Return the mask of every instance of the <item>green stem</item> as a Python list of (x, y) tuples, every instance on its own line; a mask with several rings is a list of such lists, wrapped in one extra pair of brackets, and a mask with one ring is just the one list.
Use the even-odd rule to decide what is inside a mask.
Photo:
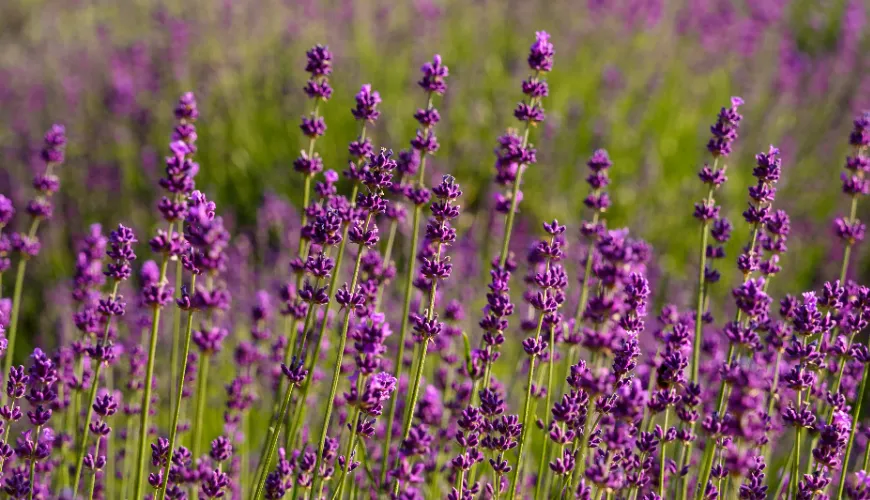
[(288, 384), (279, 413), (279, 418), (275, 420), (268, 430), (268, 439), (266, 445), (266, 453), (261, 456), (261, 473), (252, 496), (250, 500), (258, 500), (263, 492), (268, 472), (268, 468), (276, 449), (280, 431), (280, 426), (283, 421), (292, 397), (292, 394), (295, 384)]
[[(852, 447), (854, 442), (855, 433), (863, 402), (866, 385), (870, 370), (870, 364), (865, 364), (860, 384), (858, 390), (856, 403), (853, 409), (852, 422), (850, 432), (842, 462), (844, 470), (839, 483), (837, 496), (834, 498), (843, 498), (843, 494), (845, 486), (846, 472)], [(865, 456), (865, 471), (867, 459)]]
[[(660, 474), (658, 490), (658, 494), (660, 498), (664, 498), (664, 491), (666, 482), (665, 479), (665, 464), (667, 456), (667, 442), (663, 439), (661, 444), (660, 465)], [(664, 433), (667, 434), (669, 421), (670, 410), (670, 406), (667, 406), (665, 412), (663, 426)]]
[(543, 448), (539, 461), (535, 489), (535, 500), (539, 498), (546, 471), (546, 467), (549, 457), (549, 440), (548, 436), (550, 421), (551, 395), (553, 387), (553, 376), (555, 360), (555, 327), (551, 326), (549, 330), (549, 363), (547, 373), (547, 387), (544, 410), (546, 417), (544, 429)]
[(204, 416), (206, 404), (207, 382), (211, 353), (203, 351), (198, 368), (197, 381), (197, 395), (193, 433), (193, 439), (191, 444), (192, 456), (198, 458), (200, 454), (203, 429)]
[[(94, 470), (91, 476), (89, 491), (89, 500), (93, 500), (95, 490), (97, 475), (98, 470)], [(98, 435), (97, 438), (95, 450), (95, 456), (99, 454), (100, 445), (102, 436)]]
[[(30, 487), (28, 496), (28, 500), (33, 500), (34, 496), (35, 482), (35, 471), (36, 461), (34, 457), (31, 457), (29, 461), (29, 477)], [(35, 430), (34, 439), (38, 443), (41, 432), (41, 426), (36, 426)]]
[[(194, 311), (191, 308), (188, 312), (185, 331), (184, 344), (182, 354), (180, 375), (178, 373), (176, 399), (179, 403), (175, 405), (169, 429), (169, 454), (167, 460), (167, 468), (166, 472), (168, 477), (168, 469), (172, 461), (174, 449), (177, 437), (177, 430), (181, 411), (181, 402), (188, 363), (192, 333), (192, 327)], [(164, 500), (169, 480), (167, 479), (161, 487), (156, 498), (159, 500)], [(196, 275), (191, 275), (191, 290), (195, 290)]]
[[(403, 305), (397, 352), (394, 361), (394, 377), (399, 381), (404, 367), (405, 346), (407, 335), (411, 300), (413, 292), (413, 284), (415, 272), (416, 254), (419, 238), (418, 231), (421, 214), (421, 205), (414, 206), (411, 240), (411, 251), (408, 258), (409, 262), (409, 267), (405, 284)], [(382, 454), (381, 475), (380, 480), (382, 484), (385, 480), (388, 467), (393, 428), (397, 407), (398, 397), (394, 397), (391, 402), (386, 421), (386, 434)]]
[[(86, 450), (87, 440), (89, 433), (89, 425), (93, 416), (94, 411), (93, 407), (96, 397), (103, 362), (98, 360), (91, 383), (86, 411), (86, 418), (79, 445), (79, 453), (77, 458), (73, 491), (74, 495), (77, 494), (80, 482), (84, 457)], [(99, 339), (99, 345), (102, 346), (104, 341), (108, 338), (111, 322), (111, 315), (106, 322), (102, 338)], [(110, 295), (110, 301), (116, 299), (120, 281), (114, 281), (112, 292)]]
[(19, 311), (24, 277), (26, 268), (27, 260), (20, 257), (17, 265), (16, 274), (13, 291), (13, 299), (9, 327), (7, 334), (7, 348), (3, 368), (3, 375), (8, 374), (10, 370), (14, 356), (17, 333), (17, 328), (19, 316)]
[[(349, 328), (351, 316), (353, 309), (349, 306), (346, 310), (335, 361), (330, 392), (326, 404), (326, 410), (321, 431), (315, 468), (313, 474), (313, 491), (317, 491), (317, 499), (321, 494), (323, 485), (319, 473), (332, 412), (341, 374), (341, 369)], [(362, 245), (360, 245), (355, 263), (350, 286), (350, 293), (355, 293), (362, 259), (364, 252)], [(372, 214), (368, 214), (364, 227), (367, 232)]]
[[(523, 418), (521, 432), (518, 443), (517, 460), (510, 483), (509, 492), (509, 500), (515, 498), (518, 485), (522, 477), (521, 470), (524, 459), (523, 453), (525, 445), (525, 438), (528, 432), (530, 411), (532, 398), (532, 392), (533, 378), (536, 356), (530, 358), (529, 372), (527, 380), (527, 388), (523, 411)], [(540, 331), (543, 320), (543, 313), (538, 323), (538, 331)]]
[(83, 461), (87, 446), (87, 440), (89, 433), (88, 426), (93, 416), (93, 405), (95, 401), (98, 385), (96, 382), (100, 375), (102, 367), (102, 363), (98, 363), (96, 367), (88, 397), (89, 403), (86, 410), (86, 415), (85, 426), (80, 437), (78, 458), (77, 456), (73, 490), (74, 494), (77, 494), (80, 483), (83, 465)]
[[(788, 490), (789, 496), (793, 497), (797, 487), (799, 471), (800, 469), (800, 459), (802, 426), (798, 425), (795, 430), (795, 441), (793, 449), (794, 458), (792, 464), (792, 471), (789, 480)], [(801, 412), (802, 404), (802, 389), (798, 389), (797, 394), (797, 410)], [(848, 459), (848, 447), (845, 458)], [(842, 496), (837, 497), (842, 499)], [(844, 461), (843, 464), (848, 463)]]
[[(177, 380), (179, 348), (181, 324), (181, 311), (178, 307), (173, 312), (173, 332), (171, 340), (170, 367), (170, 380)], [(181, 259), (176, 260), (175, 281), (175, 289), (176, 297), (178, 297), (182, 286), (183, 278)], [(174, 413), (176, 405), (180, 405), (180, 397), (176, 399), (176, 393), (170, 388), (170, 416)]]
[[(411, 389), (410, 403), (402, 434), (402, 440), (407, 439), (410, 431), (411, 424), (415, 410), (419, 392), (420, 383), (428, 349), (428, 340), (424, 339), (421, 344), (418, 360)], [(393, 492), (394, 496), (398, 495), (399, 487), (399, 481), (397, 480), (394, 485)]]
[[(143, 498), (143, 480), (145, 475), (146, 451), (148, 436), (148, 426), (151, 398), (152, 384), (161, 310), (160, 305), (153, 305), (149, 352), (141, 408), (141, 417), (139, 429), (138, 455), (134, 494), (134, 498)], [(168, 259), (165, 254), (160, 269), (159, 286), (163, 286), (167, 269)], [(170, 224), (168, 235), (172, 235), (174, 225)]]
[(350, 440), (348, 441), (347, 450), (345, 454), (345, 462), (336, 491), (332, 498), (334, 500), (341, 499), (345, 484), (352, 456), (356, 446), (357, 430), (359, 415), (358, 409), (355, 416), (350, 421), (352, 426)]

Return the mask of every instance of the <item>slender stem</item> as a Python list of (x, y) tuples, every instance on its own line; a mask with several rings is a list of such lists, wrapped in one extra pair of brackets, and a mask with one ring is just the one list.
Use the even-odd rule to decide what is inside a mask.
[(703, 301), (705, 285), (706, 250), (709, 233), (709, 226), (705, 221), (701, 226), (700, 249), (700, 261), (698, 281), (697, 303), (695, 321), (694, 343), (691, 367), (691, 381), (696, 384), (699, 379), (699, 373), (702, 329), (703, 325), (702, 319), (703, 313)]
[(208, 374), (211, 356), (211, 352), (203, 352), (198, 366), (197, 383), (197, 395), (193, 433), (193, 439), (191, 444), (192, 456), (199, 459), (202, 442), (203, 426), (207, 395), (207, 384)]
[[(98, 471), (95, 469), (92, 474), (90, 483), (89, 492), (89, 500), (93, 500), (94, 496), (97, 476)], [(94, 454), (96, 457), (99, 453), (101, 441), (102, 436), (98, 434)]]
[(100, 375), (102, 367), (101, 361), (96, 367), (88, 397), (89, 402), (87, 406), (86, 413), (85, 427), (82, 431), (79, 446), (80, 447), (76, 463), (73, 491), (75, 495), (78, 491), (82, 472), (84, 458), (87, 446), (87, 440), (89, 433), (88, 427), (93, 415), (93, 405), (95, 401), (98, 385), (96, 382)]
[[(421, 347), (412, 385), (412, 390), (410, 400), (411, 401), (405, 421), (402, 437), (403, 442), (408, 437), (419, 394), (420, 383), (428, 349), (428, 340), (424, 339), (421, 344)], [(397, 480), (394, 485), (393, 492), (394, 496), (398, 495), (399, 487), (399, 481)]]
[[(509, 494), (509, 499), (515, 499), (517, 487), (522, 477), (521, 470), (524, 459), (523, 453), (525, 445), (526, 437), (528, 432), (530, 411), (532, 399), (532, 392), (533, 378), (536, 356), (531, 356), (527, 381), (527, 388), (523, 411), (523, 418), (521, 431), (518, 443), (517, 460), (510, 483)], [(543, 320), (543, 313), (538, 323), (538, 331), (540, 331)]]
[[(77, 494), (80, 482), (84, 457), (86, 450), (87, 439), (89, 434), (89, 425), (93, 416), (94, 411), (93, 407), (96, 397), (103, 362), (98, 360), (91, 382), (91, 386), (89, 391), (88, 402), (86, 410), (86, 417), (79, 445), (79, 451), (76, 466), (73, 493)], [(98, 340), (101, 347), (108, 337), (111, 324), (111, 315), (106, 322), (104, 330), (103, 337)], [(116, 280), (114, 282), (112, 291), (110, 295), (111, 300), (116, 299), (120, 282)]]
[(9, 326), (7, 334), (7, 348), (3, 368), (3, 375), (8, 374), (10, 370), (14, 356), (20, 304), (24, 278), (27, 262), (25, 258), (20, 257), (17, 266), (13, 292), (13, 300)]
[(276, 449), (280, 431), (280, 427), (289, 406), (295, 384), (288, 384), (279, 413), (279, 418), (275, 420), (268, 430), (268, 439), (265, 454), (261, 456), (261, 467), (262, 471), (250, 500), (255, 500), (259, 499), (263, 492), (268, 472), (268, 465), (271, 461)]
[[(584, 271), (583, 280), (581, 288), (581, 292), (575, 317), (575, 324), (579, 323), (588, 302), (589, 292), (589, 281), (592, 275), (592, 268), (594, 248), (595, 248), (594, 243), (589, 243)], [(593, 226), (598, 224), (600, 215), (600, 212), (596, 210), (593, 215), (592, 224)], [(568, 361), (573, 363), (573, 358)]]
[[(176, 399), (178, 402), (174, 409), (169, 429), (169, 454), (167, 460), (167, 478), (169, 465), (172, 461), (177, 435), (178, 423), (180, 418), (181, 402), (187, 369), (192, 333), (192, 329), (194, 310), (192, 309), (188, 311), (185, 331), (184, 344), (181, 356), (181, 369), (177, 379), (177, 386)], [(166, 479), (160, 489), (156, 498), (158, 500), (164, 500), (169, 481)], [(195, 289), (196, 275), (191, 275), (191, 290)]]
[[(181, 311), (178, 307), (173, 312), (173, 329), (170, 359), (170, 380), (177, 380), (179, 348), (181, 324)], [(175, 273), (175, 293), (179, 294), (182, 286), (183, 278), (181, 259), (177, 259)], [(172, 390), (170, 382), (170, 418), (174, 413), (176, 405), (180, 405), (180, 397), (176, 399), (176, 393)]]
[(333, 500), (341, 499), (353, 453), (355, 449), (357, 437), (357, 429), (359, 416), (359, 412), (357, 409), (355, 416), (350, 420), (352, 428), (345, 455), (345, 463), (339, 481), (337, 488), (333, 496)]
[[(660, 498), (664, 498), (664, 491), (666, 482), (665, 479), (665, 464), (667, 456), (667, 440), (662, 439), (660, 458), (660, 474), (658, 490), (658, 495)], [(668, 429), (670, 410), (670, 406), (667, 406), (665, 410), (663, 429), (665, 435), (667, 435)]]
[[(798, 425), (795, 429), (795, 441), (793, 450), (794, 458), (792, 464), (792, 470), (789, 481), (788, 489), (789, 495), (793, 497), (797, 487), (799, 471), (800, 469), (800, 459), (802, 426)], [(802, 389), (798, 389), (797, 394), (797, 410), (801, 412), (802, 404)], [(848, 452), (844, 457), (848, 460)], [(848, 463), (844, 461), (843, 464)], [(841, 496), (837, 498), (843, 498)]]
[(535, 500), (539, 498), (546, 471), (546, 467), (549, 457), (549, 440), (548, 435), (550, 422), (551, 395), (553, 387), (553, 376), (555, 361), (555, 327), (551, 325), (549, 329), (549, 362), (547, 372), (547, 386), (544, 411), (546, 416), (545, 425), (543, 431), (544, 435), (543, 440), (543, 449), (539, 461), (535, 489)]
[[(853, 408), (852, 421), (850, 432), (846, 447), (844, 453), (842, 462), (844, 470), (839, 483), (837, 496), (834, 498), (843, 498), (843, 492), (844, 492), (847, 467), (855, 435), (864, 397), (866, 385), (870, 370), (870, 364), (865, 364), (860, 384), (858, 389), (856, 402)], [(865, 466), (864, 470), (866, 470), (867, 457), (864, 458)]]
[[(37, 460), (31, 455), (29, 462), (29, 477), (30, 487), (28, 496), (28, 500), (33, 500), (34, 496), (35, 482), (35, 468)], [(41, 426), (36, 426), (35, 431), (35, 438), (37, 444), (41, 433)]]
[[(413, 284), (415, 272), (415, 257), (419, 239), (418, 231), (421, 215), (422, 206), (416, 205), (413, 211), (413, 225), (411, 237), (411, 251), (408, 257), (408, 271), (405, 284), (403, 305), (397, 352), (394, 361), (394, 376), (399, 381), (403, 368), (411, 300), (413, 292)], [(391, 402), (386, 421), (386, 432), (382, 455), (381, 474), (381, 484), (385, 481), (388, 467), (393, 428), (399, 397), (394, 397)]]
[[(341, 369), (353, 307), (347, 307), (345, 314), (334, 366), (330, 392), (326, 402), (326, 410), (321, 431), (315, 468), (313, 474), (314, 487), (312, 491), (317, 491), (317, 498), (319, 498), (322, 491), (323, 484), (319, 474), (319, 469), (321, 464), (331, 416), (341, 374)], [(350, 294), (355, 292), (364, 250), (362, 245), (360, 245), (355, 263), (350, 286)], [(367, 217), (364, 225), (366, 232), (372, 216), (371, 212)]]
[[(134, 498), (143, 498), (143, 480), (145, 475), (146, 453), (148, 434), (148, 426), (151, 398), (152, 384), (161, 311), (161, 306), (153, 305), (149, 352), (141, 408), (141, 417), (139, 430), (138, 455), (134, 494)], [(165, 279), (168, 262), (168, 258), (165, 254), (161, 264), (158, 284), (162, 286)], [(168, 233), (171, 235), (173, 231), (173, 225), (170, 224)]]
[[(308, 370), (308, 376), (303, 383), (301, 395), (297, 398), (298, 403), (292, 418), (288, 415), (285, 424), (285, 428), (287, 448), (291, 448), (304, 418), (307, 407), (305, 403), (313, 380), (314, 366), (318, 359), (323, 341), (325, 337), (330, 309), (332, 304), (331, 300), (324, 305), (323, 320), (320, 324), (319, 333), (315, 343)], [(339, 245), (338, 253), (329, 286), (328, 297), (333, 297), (337, 288), (339, 275), (348, 237), (349, 225), (345, 225), (343, 232), (343, 237)], [(305, 353), (304, 344), (307, 337), (309, 315), (306, 319), (306, 324), (303, 330), (303, 340), (300, 349), (300, 357), (304, 360)], [(354, 182), (351, 198), (355, 199), (360, 185)], [(310, 313), (313, 307), (309, 307)]]

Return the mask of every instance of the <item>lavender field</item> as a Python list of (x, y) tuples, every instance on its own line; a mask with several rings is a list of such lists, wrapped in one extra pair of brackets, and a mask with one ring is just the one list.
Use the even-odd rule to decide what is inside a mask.
[(27, 499), (544, 499), (870, 499), (870, 417), (864, 403), (870, 369), (870, 256), (864, 243), (870, 186), (870, 6), (860, 0), (797, 0), (441, 1), (135, 0), (7, 0), (0, 10), (0, 498)]

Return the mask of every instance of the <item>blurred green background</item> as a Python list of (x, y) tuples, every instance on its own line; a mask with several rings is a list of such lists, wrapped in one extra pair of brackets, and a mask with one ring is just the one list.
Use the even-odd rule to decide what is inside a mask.
[[(785, 167), (776, 205), (789, 211), (794, 231), (774, 293), (795, 292), (837, 274), (839, 253), (830, 228), (832, 217), (846, 210), (847, 201), (839, 194), (839, 178), (853, 116), (870, 103), (870, 41), (867, 31), (868, 5), (861, 0), (517, 1), (416, 0), (412, 2), (375, 1), (217, 0), (162, 1), (154, 0), (6, 0), (0, 6), (0, 188), (23, 208), (43, 131), (52, 121), (66, 124), (70, 139), (57, 220), (42, 234), (48, 249), (27, 280), (44, 282), (68, 279), (71, 270), (70, 244), (93, 220), (113, 225), (121, 218), (143, 231), (154, 226), (155, 187), (170, 131), (174, 101), (183, 90), (194, 90), (200, 103), (198, 186), (213, 196), (238, 231), (254, 234), (266, 195), (300, 202), (302, 181), (290, 164), (304, 144), (297, 122), (310, 109), (303, 93), (305, 50), (316, 43), (328, 44), (334, 54), (333, 99), (322, 108), (329, 130), (318, 146), (328, 168), (344, 169), (347, 144), (358, 132), (349, 110), (360, 84), (371, 83), (383, 96), (382, 117), (374, 133), (375, 144), (398, 149), (406, 147), (415, 127), (412, 114), (425, 98), (415, 84), (421, 64), (439, 52), (450, 69), (449, 90), (437, 104), (444, 119), (437, 129), (442, 148), (433, 159), (433, 173), (453, 173), (464, 185), (466, 206), (483, 212), (489, 205), (495, 138), (514, 123), (511, 110), (521, 97), (519, 85), (527, 72), (525, 59), (536, 30), (550, 31), (557, 53), (545, 107), (548, 119), (533, 136), (540, 162), (526, 175), (521, 217), (526, 223), (556, 216), (576, 229), (584, 216), (585, 160), (595, 148), (606, 147), (614, 161), (610, 226), (627, 225), (653, 245), (661, 287), (678, 303), (692, 292), (698, 240), (691, 205), (702, 196), (696, 172), (705, 160), (709, 124), (733, 94), (746, 99), (741, 135), (728, 166), (729, 181), (719, 197), (736, 228), (731, 257), (749, 232), (738, 220), (746, 204), (753, 155), (772, 143), (782, 147)], [(867, 273), (866, 252), (858, 249), (856, 272)]]

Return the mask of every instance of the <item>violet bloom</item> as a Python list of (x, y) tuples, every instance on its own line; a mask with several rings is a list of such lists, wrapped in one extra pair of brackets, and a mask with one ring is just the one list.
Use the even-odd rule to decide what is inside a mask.
[[(55, 124), (45, 133), (43, 147), (41, 151), (41, 158), (45, 163), (45, 170), (40, 174), (34, 175), (33, 186), (36, 192), (35, 197), (28, 203), (26, 210), (32, 219), (28, 233), (13, 233), (7, 241), (0, 235), (0, 269), (9, 267), (5, 263), (9, 252), (16, 253), (19, 258), (17, 273), (20, 279), (16, 279), (12, 297), (11, 313), (6, 335), (8, 339), (8, 353), (4, 361), (2, 373), (8, 373), (14, 356), (23, 279), (27, 261), (39, 254), (41, 245), (36, 233), (42, 220), (50, 219), (53, 212), (52, 197), (58, 190), (60, 185), (59, 178), (53, 171), (63, 163), (67, 140), (64, 126)], [(13, 212), (7, 198), (2, 204), (0, 218), (4, 219), (4, 227)]]
[(850, 135), (850, 144), (852, 148), (852, 154), (846, 158), (845, 171), (842, 175), (843, 185), (843, 192), (851, 198), (851, 209), (849, 217), (837, 217), (834, 221), (834, 227), (836, 235), (843, 243), (845, 247), (841, 272), (839, 280), (844, 281), (847, 274), (852, 247), (863, 240), (866, 227), (856, 216), (858, 200), (863, 196), (870, 194), (870, 180), (865, 178), (870, 168), (870, 113), (866, 112), (854, 120), (854, 127)]
[[(717, 121), (710, 129), (712, 136), (706, 147), (714, 159), (712, 166), (705, 164), (698, 175), (707, 188), (706, 198), (695, 204), (694, 217), (702, 223), (701, 249), (697, 296), (693, 352), (690, 381), (694, 384), (698, 382), (703, 325), (705, 288), (706, 278), (709, 272), (706, 264), (709, 228), (719, 217), (720, 207), (715, 203), (714, 193), (728, 180), (725, 174), (726, 166), (719, 161), (729, 156), (732, 150), (732, 144), (736, 139), (742, 117), (737, 109), (744, 103), (740, 97), (732, 97), (730, 108), (721, 108)], [(718, 274), (711, 274), (711, 278), (718, 279)]]

